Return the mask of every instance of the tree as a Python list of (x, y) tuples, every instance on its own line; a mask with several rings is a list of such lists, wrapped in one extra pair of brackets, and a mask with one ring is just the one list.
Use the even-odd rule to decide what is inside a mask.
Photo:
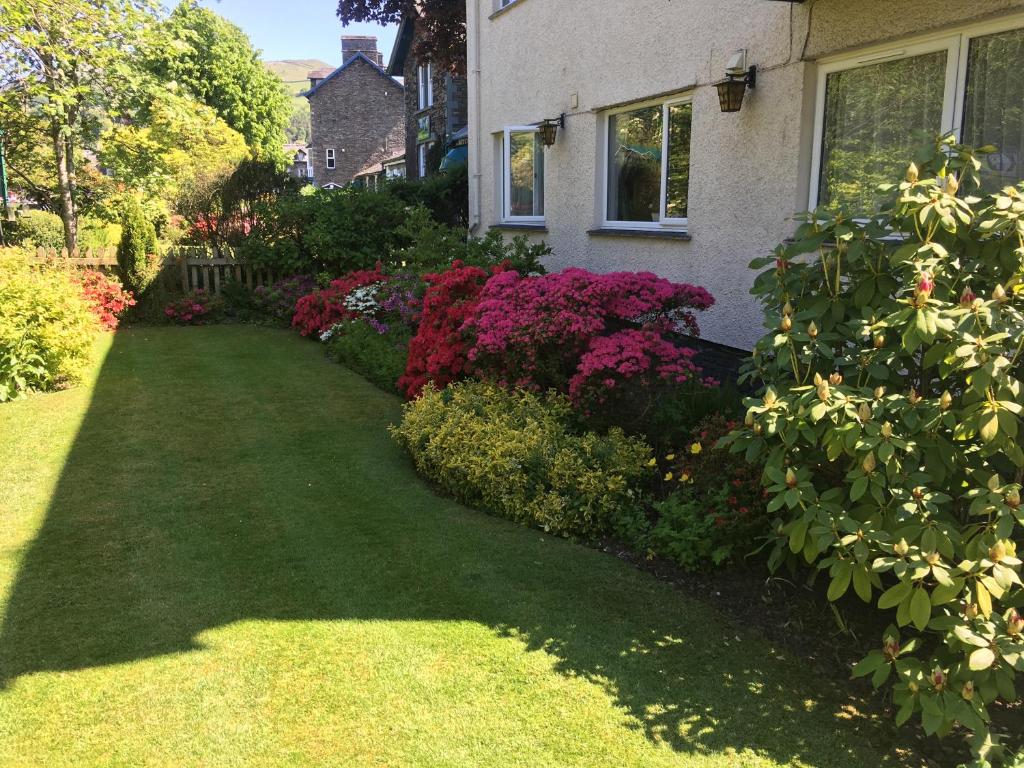
[(142, 194), (150, 211), (165, 216), (173, 209), (180, 213), (182, 197), (227, 178), (248, 153), (244, 138), (217, 116), (214, 110), (172, 89), (157, 87), (139, 111), (136, 122), (114, 124), (103, 134), (99, 157), (102, 165), (114, 178)]
[(415, 59), (431, 61), (437, 69), (445, 69), (455, 74), (464, 74), (466, 59), (466, 3), (462, 0), (338, 0), (337, 17), (346, 25), (352, 22), (372, 22), (384, 25), (399, 23), (404, 15), (415, 17), (420, 30), (413, 52)]
[(139, 202), (134, 196), (128, 195), (124, 200), (121, 219), (122, 235), (117, 251), (117, 260), (124, 283), (137, 297), (147, 287), (152, 278), (151, 257), (156, 251), (156, 234), (152, 222), (147, 219)]
[(292, 110), (290, 100), (280, 79), (263, 66), (259, 54), (241, 29), (211, 11), (198, 6), (193, 0), (185, 0), (172, 13), (160, 30), (161, 45), (155, 52), (149, 64), (151, 71), (162, 82), (176, 82), (199, 101), (213, 109), (224, 122), (243, 136), (255, 157), (283, 162), (283, 145)]
[(23, 103), (31, 106), (53, 152), (49, 160), (54, 170), (56, 194), (54, 205), (62, 217), (66, 244), (69, 249), (77, 247), (78, 177), (82, 151), (97, 134), (100, 120), (107, 116), (118, 117), (120, 100), (129, 94), (137, 80), (133, 68), (138, 52), (144, 47), (157, 12), (154, 0), (6, 0), (0, 18), (0, 70), (5, 75), (4, 89), (16, 92)]

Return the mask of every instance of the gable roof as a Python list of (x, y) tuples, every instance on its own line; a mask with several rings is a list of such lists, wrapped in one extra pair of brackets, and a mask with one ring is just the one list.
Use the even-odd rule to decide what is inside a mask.
[(384, 69), (379, 66), (365, 55), (360, 52), (354, 55), (347, 61), (332, 72), (317, 84), (317, 85), (302, 93), (307, 99), (318, 91), (323, 86), (340, 75), (357, 61), (361, 60), (371, 67), (376, 72), (391, 83), (404, 90), (404, 85), (386, 73)]
[(402, 76), (407, 58), (411, 49), (415, 25), (415, 15), (403, 14), (397, 33), (395, 42), (389, 62), (386, 69), (387, 74), (394, 77)]

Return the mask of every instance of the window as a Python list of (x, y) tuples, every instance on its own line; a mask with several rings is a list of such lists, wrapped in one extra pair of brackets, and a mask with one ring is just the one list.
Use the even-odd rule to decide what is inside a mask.
[(995, 144), (1000, 151), (983, 159), (982, 178), (987, 190), (995, 190), (1020, 178), (1024, 149), (1024, 81), (1018, 76), (1024, 57), (1024, 19), (1016, 19), (1017, 30), (1004, 21), (1001, 28), (992, 24), (970, 28), (960, 33), (904, 46), (897, 50), (883, 50), (821, 65), (819, 74), (817, 119), (810, 206), (867, 211), (876, 206), (876, 186), (901, 175), (915, 148), (938, 133), (955, 131), (964, 142), (976, 146)]
[(417, 68), (418, 98), (418, 108), (422, 110), (431, 107), (434, 103), (434, 99), (431, 64), (427, 63), (426, 65), (422, 65)]
[(680, 227), (687, 225), (692, 105), (689, 100), (676, 99), (616, 111), (607, 115), (607, 162), (604, 222), (607, 226), (648, 229), (670, 226)]
[(503, 219), (512, 222), (544, 222), (544, 149), (536, 126), (508, 127), (504, 132), (503, 151)]
[(428, 158), (432, 143), (423, 143), (418, 145), (417, 149), (418, 155), (418, 178), (425, 178), (428, 174)]
[(326, 169), (335, 169), (336, 165), (335, 153), (335, 149), (331, 148), (326, 148)]

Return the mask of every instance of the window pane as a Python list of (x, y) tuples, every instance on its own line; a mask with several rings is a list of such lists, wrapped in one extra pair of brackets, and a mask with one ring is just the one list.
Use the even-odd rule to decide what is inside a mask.
[(915, 149), (941, 131), (947, 56), (946, 50), (828, 74), (826, 82), (825, 113), (819, 186), (819, 205), (834, 209), (845, 206), (856, 212), (874, 211), (877, 185), (901, 178)]
[(662, 105), (656, 105), (609, 117), (609, 169), (607, 218), (611, 221), (656, 221), (660, 220), (662, 132), (663, 110)]
[(509, 171), (511, 176), (509, 210), (510, 216), (542, 216), (544, 212), (543, 205), (543, 167), (544, 153), (537, 132), (510, 132), (510, 167)]
[(667, 218), (687, 218), (688, 194), (692, 104), (677, 104), (669, 107), (668, 146), (665, 210)]
[(1021, 67), (1024, 62), (1024, 30), (1019, 29), (971, 40), (969, 49), (963, 137), (965, 143), (976, 146), (995, 145), (999, 151), (982, 159), (982, 180), (987, 191), (996, 191), (1007, 185), (1016, 184), (1024, 175), (1021, 162), (1024, 157), (1024, 80), (1021, 76)]

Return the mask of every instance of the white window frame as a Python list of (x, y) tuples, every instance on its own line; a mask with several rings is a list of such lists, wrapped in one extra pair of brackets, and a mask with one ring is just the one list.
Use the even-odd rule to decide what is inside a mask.
[[(507, 223), (542, 224), (546, 221), (545, 215), (536, 215), (524, 216), (511, 214), (511, 133), (539, 133), (539, 126), (535, 125), (506, 126), (503, 131), (502, 152), (502, 222)], [(544, 173), (540, 180), (543, 196), (546, 174), (546, 164), (545, 162)], [(545, 197), (544, 202), (545, 212), (547, 208)], [(541, 145), (541, 152), (546, 151)]]
[(427, 109), (433, 106), (434, 102), (434, 97), (432, 73), (432, 66), (429, 61), (425, 64), (419, 65), (417, 69), (418, 105), (419, 110)]
[[(667, 174), (669, 134), (669, 111), (671, 107), (686, 104), (691, 105), (691, 151), (694, 120), (692, 92), (683, 95), (637, 102), (605, 112), (602, 118), (603, 133), (602, 142), (602, 152), (603, 160), (601, 208), (600, 220), (602, 228), (619, 229), (630, 229), (648, 231), (686, 231), (689, 225), (689, 216), (668, 218), (666, 214)], [(609, 200), (609, 178), (611, 170), (610, 143), (613, 137), (610, 126), (612, 117), (645, 108), (660, 105), (662, 109), (663, 129), (660, 178), (661, 184), (659, 207), (659, 221), (653, 222), (612, 220), (608, 218)]]
[(943, 133), (954, 132), (958, 139), (962, 138), (962, 123), (965, 106), (970, 42), (975, 38), (1024, 28), (1024, 14), (1015, 14), (1000, 19), (962, 26), (951, 32), (911, 38), (899, 45), (876, 46), (863, 49), (855, 54), (822, 59), (818, 67), (812, 157), (808, 208), (813, 211), (818, 205), (825, 117), (827, 77), (831, 74), (864, 66), (947, 50), (946, 80), (943, 98), (942, 121), (940, 129)]
[(417, 160), (418, 178), (425, 178), (427, 175), (427, 164), (429, 152), (433, 142), (425, 142), (417, 145)]
[(325, 165), (328, 170), (332, 170), (336, 168), (336, 154), (334, 148), (326, 148), (325, 153)]

